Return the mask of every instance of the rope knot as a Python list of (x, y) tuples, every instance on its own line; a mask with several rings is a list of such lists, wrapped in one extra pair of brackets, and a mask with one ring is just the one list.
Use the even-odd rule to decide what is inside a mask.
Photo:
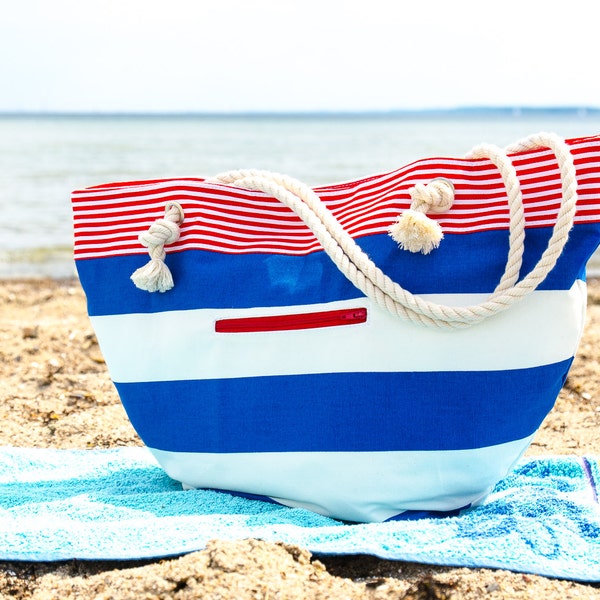
[(415, 253), (420, 252), (427, 255), (434, 249), (438, 247), (443, 237), (442, 229), (438, 222), (427, 217), (425, 213), (439, 213), (446, 212), (452, 206), (454, 199), (454, 186), (450, 180), (443, 178), (436, 178), (426, 185), (418, 184), (408, 190), (411, 197), (411, 207), (400, 215), (397, 220), (388, 230), (391, 237), (399, 244), (400, 248)]
[(180, 232), (178, 223), (162, 218), (164, 219), (157, 219), (149, 228), (146, 232), (142, 232), (138, 237), (141, 244), (147, 248), (152, 249), (173, 243), (179, 239)]
[(166, 253), (163, 247), (178, 240), (180, 235), (180, 229), (179, 225), (183, 222), (184, 216), (183, 210), (177, 202), (169, 202), (165, 207), (165, 218), (160, 218), (150, 225), (149, 229), (139, 235), (138, 239), (143, 246), (148, 248), (150, 259), (148, 263), (135, 271), (131, 276), (133, 283), (140, 289), (151, 292), (164, 292), (173, 288), (174, 284), (171, 272), (165, 263)]

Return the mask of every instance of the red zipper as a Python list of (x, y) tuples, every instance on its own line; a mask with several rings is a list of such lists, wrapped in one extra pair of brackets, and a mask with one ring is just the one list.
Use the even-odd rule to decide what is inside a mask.
[(367, 308), (353, 308), (337, 310), (294, 314), (224, 319), (215, 322), (215, 331), (219, 333), (242, 333), (297, 330), (339, 326), (358, 324), (366, 322), (367, 318)]

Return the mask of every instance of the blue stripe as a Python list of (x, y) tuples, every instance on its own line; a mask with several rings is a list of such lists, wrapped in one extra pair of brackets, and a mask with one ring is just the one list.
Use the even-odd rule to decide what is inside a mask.
[[(144, 255), (78, 260), (77, 266), (81, 282), (88, 296), (88, 309), (91, 316), (114, 314), (143, 313), (200, 308), (247, 308), (257, 306), (277, 306), (311, 304), (358, 298), (363, 294), (353, 286), (322, 251), (299, 257), (276, 254), (257, 254), (235, 255), (196, 250), (169, 254), (167, 260), (176, 284), (174, 289), (165, 293), (149, 293), (136, 289), (129, 276), (149, 259)], [(357, 241), (370, 257), (395, 281), (415, 294), (436, 293), (491, 293), (502, 275), (508, 252), (507, 231), (491, 231), (465, 235), (448, 234), (438, 249), (427, 256), (401, 251), (389, 236), (381, 234), (361, 238)], [(572, 230), (568, 244), (557, 265), (540, 289), (569, 289), (577, 278), (583, 278), (585, 264), (600, 241), (600, 225), (579, 225)], [(546, 246), (551, 232), (549, 228), (527, 229), (523, 274), (530, 271)]]
[(117, 388), (130, 419), (143, 441), (152, 448), (169, 451), (223, 453), (229, 452), (458, 450), (484, 447), (524, 438), (535, 432), (551, 408), (565, 380), (571, 359), (554, 364), (533, 368), (503, 371), (327, 374), (143, 383), (116, 383)]

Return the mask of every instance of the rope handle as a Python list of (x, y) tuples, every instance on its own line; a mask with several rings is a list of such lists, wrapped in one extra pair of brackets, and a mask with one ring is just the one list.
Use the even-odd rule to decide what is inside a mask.
[[(539, 133), (519, 141), (504, 150), (492, 145), (476, 146), (466, 158), (489, 158), (499, 170), (506, 188), (509, 207), (509, 250), (505, 270), (496, 288), (487, 300), (479, 304), (461, 307), (453, 307), (428, 301), (407, 291), (392, 280), (372, 262), (310, 187), (288, 176), (259, 170), (238, 170), (220, 174), (207, 182), (225, 184), (263, 192), (279, 200), (298, 215), (314, 234), (328, 255), (344, 275), (371, 300), (394, 315), (431, 327), (446, 328), (463, 328), (473, 325), (505, 310), (535, 290), (553, 268), (562, 252), (573, 224), (577, 200), (576, 172), (572, 155), (566, 143), (553, 133)], [(524, 249), (525, 223), (522, 194), (516, 171), (508, 154), (546, 147), (555, 153), (560, 170), (562, 187), (562, 203), (547, 247), (531, 272), (518, 282)], [(424, 189), (411, 193), (413, 201), (409, 213), (419, 213), (425, 218), (431, 203), (425, 199)], [(430, 183), (430, 201), (442, 196), (448, 192), (440, 191), (440, 186)], [(415, 251), (430, 251), (431, 240), (426, 240), (425, 244)], [(394, 237), (394, 225), (390, 231)]]

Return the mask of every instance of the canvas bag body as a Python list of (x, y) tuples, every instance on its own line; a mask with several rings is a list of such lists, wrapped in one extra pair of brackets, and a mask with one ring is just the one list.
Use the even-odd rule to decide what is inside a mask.
[[(554, 267), (536, 289), (508, 309), (467, 328), (428, 327), (397, 316), (366, 295), (341, 272), (303, 221), (279, 200), (265, 193), (196, 178), (106, 184), (73, 192), (75, 258), (90, 317), (113, 380), (133, 426), (168, 474), (188, 487), (211, 488), (264, 497), (349, 521), (378, 521), (426, 512), (455, 511), (482, 499), (523, 454), (553, 404), (565, 380), (583, 330), (586, 303), (585, 266), (600, 241), (600, 137), (567, 140), (577, 174), (577, 208), (569, 238)], [(509, 248), (509, 214), (505, 184), (495, 165), (486, 158), (420, 160), (393, 172), (315, 189), (317, 196), (368, 257), (392, 280), (423, 300), (459, 307), (483, 303), (494, 291), (505, 270)], [(532, 271), (548, 245), (562, 200), (561, 175), (554, 153), (546, 147), (511, 154), (522, 193), (525, 221), (525, 243), (520, 278)], [(445, 233), (439, 247), (428, 254), (402, 251), (387, 230), (411, 202), (409, 188), (442, 177), (452, 182), (456, 195), (449, 211), (433, 216)], [(152, 293), (136, 288), (129, 276), (149, 259), (137, 237), (163, 216), (168, 202), (178, 202), (185, 214), (178, 239), (164, 249), (174, 288)]]

